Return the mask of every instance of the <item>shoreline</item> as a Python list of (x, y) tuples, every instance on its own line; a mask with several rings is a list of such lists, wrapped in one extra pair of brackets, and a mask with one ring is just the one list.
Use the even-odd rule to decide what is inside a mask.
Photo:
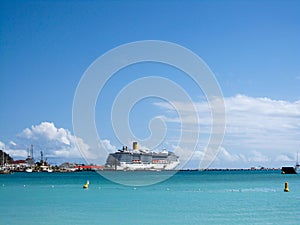
[(220, 168), (211, 168), (207, 169), (190, 169), (170, 170), (163, 170), (159, 171), (153, 170), (114, 170), (104, 169), (100, 170), (90, 169), (81, 170), (69, 171), (61, 171), (59, 170), (50, 172), (46, 171), (37, 171), (27, 172), (24, 170), (14, 170), (8, 171), (5, 173), (0, 173), (1, 174), (23, 173), (72, 173), (91, 172), (158, 172), (156, 173), (165, 172), (219, 172), (238, 171), (277, 171), (279, 172), (283, 169), (279, 168), (265, 168), (261, 169), (245, 168), (228, 168), (224, 169)]

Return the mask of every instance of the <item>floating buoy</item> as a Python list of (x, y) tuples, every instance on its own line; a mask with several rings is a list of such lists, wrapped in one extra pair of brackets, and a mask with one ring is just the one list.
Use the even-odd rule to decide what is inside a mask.
[(84, 189), (88, 189), (89, 185), (89, 180), (87, 180), (85, 184), (83, 186)]
[(285, 185), (284, 192), (289, 192), (288, 182), (285, 182)]

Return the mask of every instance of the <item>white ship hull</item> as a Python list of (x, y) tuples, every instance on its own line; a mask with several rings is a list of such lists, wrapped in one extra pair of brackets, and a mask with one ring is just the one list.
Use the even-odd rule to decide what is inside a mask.
[(179, 161), (173, 161), (175, 162), (167, 163), (127, 163), (121, 162), (120, 166), (117, 166), (116, 170), (172, 170), (176, 168), (179, 164)]

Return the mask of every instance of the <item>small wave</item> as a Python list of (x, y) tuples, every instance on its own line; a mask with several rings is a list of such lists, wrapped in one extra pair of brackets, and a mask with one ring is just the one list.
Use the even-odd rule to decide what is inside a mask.
[(226, 192), (276, 192), (276, 189), (266, 188), (246, 188), (242, 189), (227, 189)]

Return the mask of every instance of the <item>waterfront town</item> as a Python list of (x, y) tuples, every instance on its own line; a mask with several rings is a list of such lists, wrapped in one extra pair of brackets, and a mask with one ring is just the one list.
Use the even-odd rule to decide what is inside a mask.
[(28, 151), (28, 155), (26, 159), (19, 160), (15, 160), (10, 156), (4, 150), (0, 150), (0, 174), (7, 174), (15, 172), (68, 172), (72, 172), (88, 170), (102, 170), (105, 166), (79, 164), (72, 162), (65, 162), (60, 165), (52, 165), (48, 163), (46, 158), (44, 158), (43, 151), (40, 151), (40, 160), (35, 160), (33, 156), (33, 144)]
[[(48, 161), (47, 163), (47, 158), (44, 158), (43, 151), (40, 151), (40, 157), (37, 161), (33, 156), (33, 144), (30, 148), (28, 151), (28, 155), (26, 159), (15, 160), (10, 156), (5, 151), (0, 149), (0, 174), (8, 174), (16, 172), (25, 172), (29, 173), (34, 172), (50, 172), (48, 173), (57, 172), (71, 172), (88, 171), (109, 170), (113, 170), (112, 168), (101, 165), (97, 165), (91, 164), (87, 165), (83, 164), (79, 164), (74, 162), (65, 162), (59, 165), (51, 165)], [(279, 168), (266, 168), (262, 166), (257, 167), (233, 169), (220, 169), (216, 168), (196, 169), (184, 169), (184, 171), (221, 171), (244, 170), (282, 170)]]

